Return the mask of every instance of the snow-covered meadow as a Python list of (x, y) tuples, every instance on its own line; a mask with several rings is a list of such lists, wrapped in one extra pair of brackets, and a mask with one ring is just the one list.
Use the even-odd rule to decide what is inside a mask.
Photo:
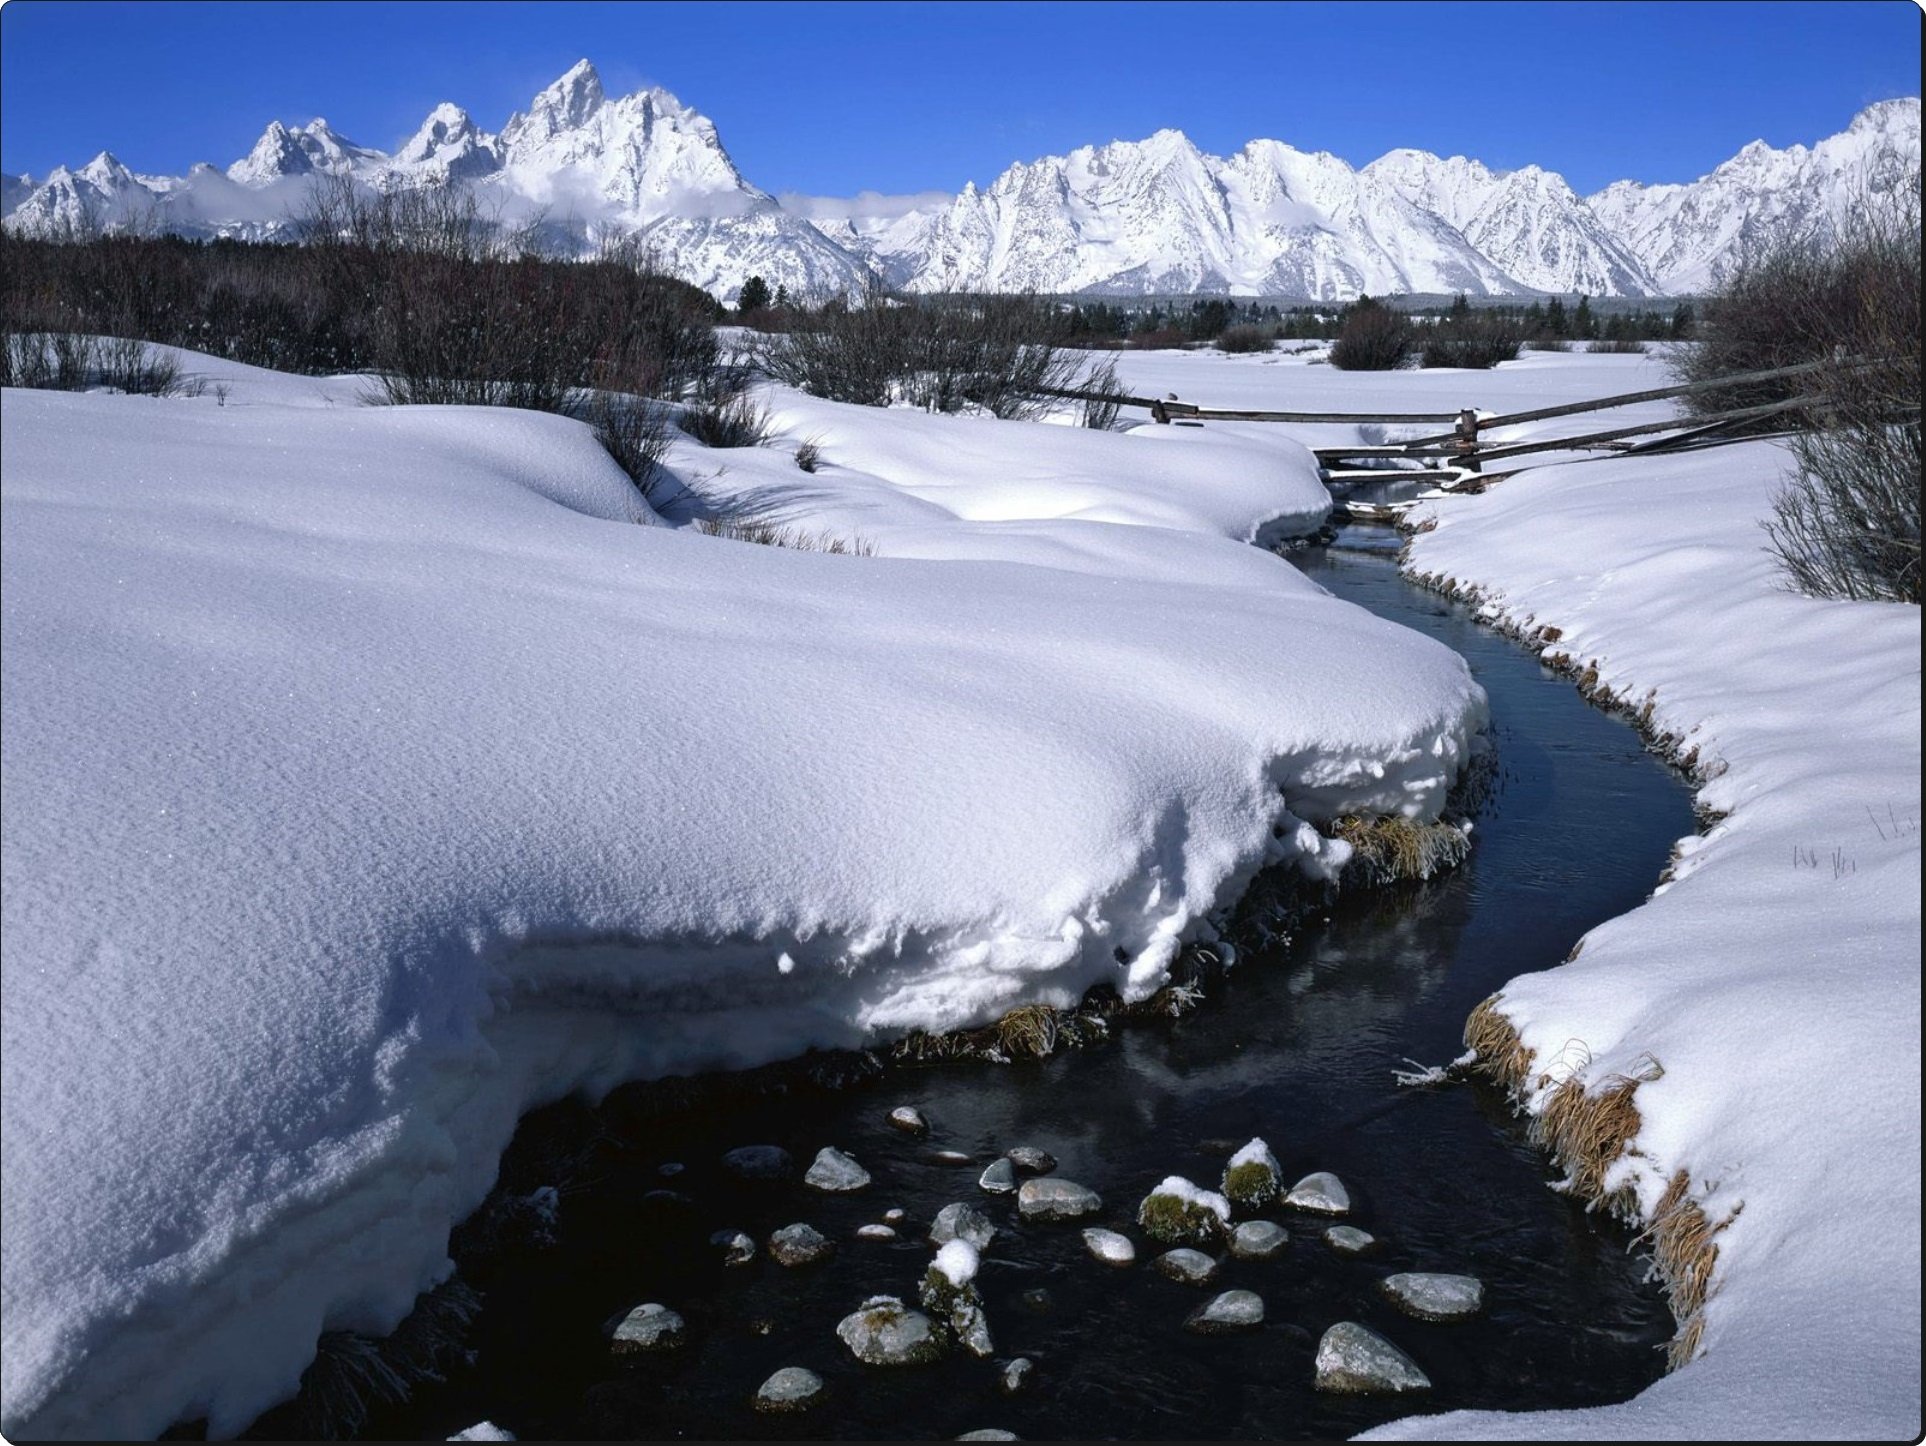
[[(388, 1330), (446, 1270), (447, 1230), (483, 1198), (518, 1115), (538, 1103), (640, 1076), (751, 1065), (805, 1050), (986, 1021), (1028, 1000), (1066, 1004), (1100, 981), (1140, 997), (1264, 863), (1331, 871), (1346, 851), (1312, 827), (1348, 811), (1434, 816), (1484, 722), (1484, 697), (1456, 655), (1327, 595), (1249, 539), (1315, 524), (1327, 506), (1309, 455), (1294, 444), (1178, 429), (1110, 437), (1053, 426), (872, 412), (774, 396), (779, 441), (750, 452), (677, 445), (671, 468), (710, 489), (789, 487), (798, 526), (864, 535), (874, 557), (756, 546), (659, 524), (582, 425), (542, 414), (356, 406), (361, 382), (300, 380), (188, 356), (210, 392), (178, 399), (10, 391), (5, 394), (4, 1430), (25, 1437), (149, 1435), (197, 1415), (228, 1434), (292, 1390), (323, 1329)], [(823, 454), (815, 475), (794, 464), (804, 439)]]
[[(4, 1426), (9, 1436), (150, 1434), (195, 1414), (230, 1432), (291, 1389), (324, 1327), (386, 1330), (445, 1269), (446, 1230), (481, 1198), (519, 1113), (568, 1092), (981, 1020), (1107, 980), (1140, 995), (1265, 861), (1328, 870), (1343, 852), (1309, 827), (1345, 810), (1433, 813), (1483, 719), (1483, 698), (1453, 655), (1326, 595), (1251, 541), (1312, 526), (1327, 504), (1303, 445), (1385, 440), (1379, 429), (1223, 424), (1127, 433), (865, 411), (770, 390), (771, 443), (727, 452), (679, 441), (668, 461), (685, 485), (756, 501), (794, 530), (866, 542), (875, 556), (824, 555), (707, 537), (656, 521), (580, 426), (530, 413), (359, 408), (355, 379), (301, 380), (190, 357), (226, 394), (174, 399), (5, 394)], [(1914, 608), (1807, 601), (1781, 590), (1758, 531), (1785, 454), (1761, 442), (1673, 458), (1543, 467), (1430, 508), (1407, 565), (1485, 596), (1495, 619), (1534, 631), (1694, 750), (1717, 822), (1647, 905), (1592, 932), (1576, 962), (1507, 985), (1503, 1008), (1555, 1080), (1645, 1076), (1622, 1179), (1649, 1208), (1679, 1170), (1721, 1233), (1701, 1357), (1619, 1408), (1409, 1418), (1377, 1434), (1516, 1438), (1910, 1436), (1919, 1419), (1919, 627)], [(1492, 372), (1341, 373), (1294, 355), (1122, 354), (1126, 390), (1222, 407), (1501, 412), (1665, 384), (1662, 357), (1529, 354)], [(1667, 416), (1659, 403), (1516, 429), (1520, 441)]]

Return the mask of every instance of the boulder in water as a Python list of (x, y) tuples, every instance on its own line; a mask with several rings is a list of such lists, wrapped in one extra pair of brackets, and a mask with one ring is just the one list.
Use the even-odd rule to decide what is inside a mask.
[(940, 1358), (943, 1348), (930, 1319), (892, 1295), (871, 1296), (861, 1307), (838, 1323), (837, 1335), (859, 1361), (869, 1365), (889, 1366), (928, 1363)]
[(1459, 1321), (1475, 1315), (1482, 1308), (1484, 1292), (1482, 1284), (1476, 1277), (1458, 1274), (1412, 1272), (1391, 1275), (1381, 1282), (1382, 1291), (1399, 1309), (1418, 1319), (1436, 1322)]
[(848, 1193), (868, 1188), (872, 1177), (854, 1158), (839, 1150), (826, 1146), (819, 1151), (804, 1178), (804, 1183), (814, 1189), (832, 1193)]
[(1221, 1293), (1189, 1315), (1185, 1322), (1185, 1329), (1198, 1334), (1221, 1334), (1259, 1328), (1264, 1322), (1264, 1307), (1261, 1298), (1249, 1290), (1236, 1289)]
[(1216, 1259), (1193, 1248), (1181, 1247), (1159, 1256), (1155, 1263), (1156, 1269), (1167, 1278), (1184, 1284), (1204, 1285), (1215, 1279), (1220, 1267)]
[(1152, 1238), (1170, 1244), (1209, 1246), (1221, 1239), (1229, 1229), (1231, 1211), (1229, 1203), (1222, 1194), (1203, 1190), (1184, 1177), (1168, 1176), (1140, 1204), (1137, 1221)]
[(1083, 1217), (1101, 1210), (1103, 1201), (1097, 1193), (1078, 1183), (1056, 1177), (1030, 1179), (1023, 1181), (1018, 1191), (1019, 1212), (1024, 1219), (1047, 1222), (1069, 1220)]
[(1348, 1321), (1331, 1326), (1320, 1340), (1316, 1354), (1315, 1385), (1318, 1390), (1342, 1393), (1396, 1393), (1431, 1389), (1431, 1382), (1413, 1360), (1396, 1346), (1360, 1324)]
[(1328, 1172), (1313, 1172), (1296, 1183), (1285, 1196), (1284, 1203), (1290, 1207), (1311, 1212), (1338, 1215), (1348, 1214), (1352, 1207), (1348, 1191), (1339, 1178)]
[(773, 1233), (768, 1243), (769, 1254), (780, 1264), (787, 1267), (796, 1267), (812, 1264), (828, 1258), (835, 1250), (834, 1244), (808, 1224), (799, 1222), (782, 1228)]
[(1236, 1207), (1246, 1210), (1259, 1209), (1276, 1199), (1281, 1190), (1281, 1168), (1263, 1138), (1254, 1138), (1232, 1155), (1222, 1180), (1222, 1193)]
[(1284, 1228), (1269, 1220), (1254, 1220), (1240, 1223), (1231, 1232), (1229, 1246), (1231, 1256), (1241, 1259), (1268, 1259), (1278, 1254), (1289, 1244), (1289, 1234)]
[(686, 1327), (683, 1318), (676, 1312), (661, 1304), (652, 1302), (640, 1305), (609, 1323), (611, 1354), (624, 1355), (667, 1350), (681, 1345), (685, 1337)]
[(820, 1399), (824, 1390), (822, 1378), (806, 1368), (792, 1366), (779, 1369), (764, 1382), (755, 1395), (754, 1406), (756, 1410), (768, 1413), (788, 1413), (806, 1410)]

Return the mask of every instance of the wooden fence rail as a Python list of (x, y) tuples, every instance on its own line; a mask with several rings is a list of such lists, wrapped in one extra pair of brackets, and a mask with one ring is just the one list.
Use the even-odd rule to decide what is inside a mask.
[[(1892, 362), (1893, 358), (1857, 357), (1825, 360), (1749, 372), (1505, 414), (1481, 416), (1471, 408), (1441, 413), (1377, 413), (1297, 412), (1204, 407), (1169, 397), (1160, 399), (1050, 387), (1032, 388), (1036, 394), (1080, 401), (1148, 409), (1156, 423), (1170, 423), (1173, 419), (1299, 423), (1454, 424), (1452, 430), (1395, 443), (1313, 449), (1324, 466), (1362, 458), (1451, 459), (1459, 470), (1477, 473), (1483, 462), (1542, 452), (1617, 450), (1626, 453), (1655, 453), (1671, 446), (1716, 439), (1731, 428), (1768, 416), (1809, 411), (1829, 402), (1826, 397), (1801, 397), (1695, 417), (1679, 417), (1574, 436), (1481, 447), (1480, 434), (1497, 428), (1600, 411), (1843, 368), (1853, 369)], [(1618, 446), (1624, 439), (1665, 432), (1678, 434), (1631, 447)]]

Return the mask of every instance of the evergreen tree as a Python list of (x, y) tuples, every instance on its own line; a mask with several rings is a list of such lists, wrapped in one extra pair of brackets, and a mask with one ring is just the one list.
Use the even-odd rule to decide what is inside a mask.
[(744, 315), (768, 307), (771, 301), (771, 292), (765, 280), (759, 275), (751, 275), (745, 282), (739, 295), (738, 304), (738, 311)]
[(1588, 296), (1581, 294), (1572, 317), (1572, 333), (1576, 339), (1595, 339), (1597, 335), (1597, 324), (1590, 307)]
[(791, 303), (790, 298), (785, 285), (779, 284), (776, 290), (773, 305), (778, 309), (787, 309)]
[(1563, 339), (1568, 336), (1568, 320), (1565, 307), (1561, 297), (1552, 297), (1546, 307), (1544, 326), (1545, 333), (1553, 337)]

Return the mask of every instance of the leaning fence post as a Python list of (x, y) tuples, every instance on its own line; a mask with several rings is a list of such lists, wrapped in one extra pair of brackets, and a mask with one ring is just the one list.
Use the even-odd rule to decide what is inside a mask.
[(1168, 412), (1162, 402), (1154, 400), (1151, 403), (1151, 412), (1154, 423), (1167, 424), (1169, 420)]
[(1478, 439), (1478, 418), (1474, 408), (1461, 409), (1456, 425), (1456, 447), (1461, 456), (1462, 464), (1466, 470), (1474, 473), (1480, 471), (1480, 462), (1477, 455)]

